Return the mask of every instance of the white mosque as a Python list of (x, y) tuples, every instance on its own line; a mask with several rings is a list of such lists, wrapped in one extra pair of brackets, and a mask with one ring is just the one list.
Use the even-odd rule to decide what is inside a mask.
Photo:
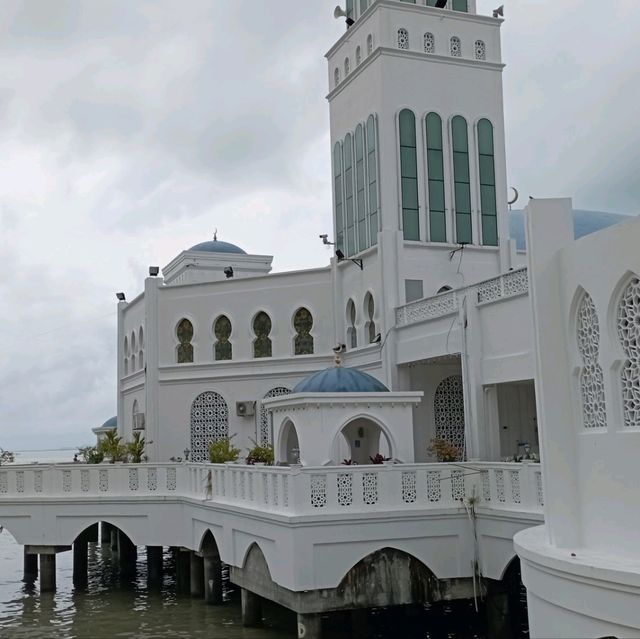
[[(640, 553), (633, 533), (640, 527), (637, 461), (640, 452), (637, 323), (640, 225), (633, 219), (574, 242), (574, 221), (586, 221), (596, 228), (614, 222), (601, 216), (575, 215), (568, 200), (532, 200), (525, 212), (527, 251), (523, 250), (522, 218), (508, 211), (499, 11), (492, 16), (478, 15), (475, 0), (348, 0), (345, 10), (348, 29), (327, 53), (333, 175), (333, 234), (323, 237), (336, 251), (327, 267), (271, 273), (272, 255), (249, 255), (241, 247), (241, 238), (213, 237), (179, 253), (160, 273), (152, 268), (141, 293), (118, 304), (118, 432), (127, 441), (135, 432), (145, 432), (149, 469), (130, 469), (121, 489), (132, 499), (144, 476), (150, 493), (159, 489), (166, 463), (181, 457), (190, 463), (166, 467), (166, 491), (175, 491), (184, 470), (191, 500), (205, 472), (213, 473), (212, 508), (223, 503), (226, 514), (206, 525), (201, 509), (177, 545), (202, 553), (202, 535), (213, 535), (223, 560), (234, 568), (233, 579), (242, 586), (246, 620), (252, 620), (252, 593), (270, 597), (300, 612), (301, 638), (320, 633), (313, 616), (317, 610), (283, 594), (337, 588), (347, 567), (389, 546), (415, 556), (443, 583), (468, 578), (471, 565), (482, 564), (482, 574), (498, 583), (514, 556), (513, 535), (528, 590), (532, 637), (633, 637), (640, 631)], [(210, 441), (233, 436), (234, 445), (247, 449), (253, 441), (274, 446), (276, 468), (246, 470), (244, 466), (206, 469)], [(71, 477), (62, 492), (111, 491), (107, 469)], [(284, 519), (295, 514), (315, 523), (323, 512), (349, 528), (320, 532), (320, 524), (298, 539)], [(472, 546), (462, 503), (478, 505), (479, 559), (467, 548)], [(248, 508), (280, 513), (283, 520), (244, 528), (240, 517)], [(448, 468), (429, 447), (433, 439), (451, 444), (457, 463)], [(138, 545), (169, 545), (143, 530), (127, 533)], [(517, 455), (542, 455), (542, 464), (504, 463)], [(262, 570), (279, 588), (277, 595), (251, 577)], [(305, 549), (312, 565), (296, 565), (290, 548)], [(443, 507), (437, 524), (425, 532), (424, 519)], [(352, 509), (362, 509), (357, 534), (349, 523)], [(370, 465), (377, 454), (389, 460), (383, 471)]]

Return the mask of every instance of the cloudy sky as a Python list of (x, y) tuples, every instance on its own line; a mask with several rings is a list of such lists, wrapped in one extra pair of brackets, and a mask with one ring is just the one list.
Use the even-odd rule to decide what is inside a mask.
[[(336, 0), (135, 0), (3, 0), (0, 15), (0, 328), (0, 447), (15, 449), (73, 446), (92, 441), (89, 429), (115, 413), (115, 290), (135, 296), (150, 264), (164, 265), (184, 248), (209, 238), (217, 226), (221, 238), (238, 243), (249, 252), (274, 254), (276, 270), (322, 266), (330, 257), (316, 237), (331, 228), (330, 166), (324, 54), (344, 28), (331, 16)], [(536, 197), (573, 195), (576, 207), (637, 214), (640, 191), (640, 129), (637, 125), (640, 13), (637, 0), (505, 0), (507, 21), (503, 27), (509, 183)], [(479, 0), (480, 11), (486, 14), (503, 0)]]

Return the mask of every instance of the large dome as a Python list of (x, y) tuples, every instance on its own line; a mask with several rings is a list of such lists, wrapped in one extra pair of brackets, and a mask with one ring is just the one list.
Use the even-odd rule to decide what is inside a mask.
[(292, 393), (317, 393), (321, 392), (332, 393), (338, 393), (389, 392), (388, 388), (373, 376), (353, 368), (334, 366), (311, 375), (300, 382), (294, 388)]
[(190, 248), (189, 251), (193, 251), (215, 253), (238, 254), (247, 254), (244, 250), (234, 244), (214, 239), (214, 240), (203, 242), (195, 245)]
[(113, 416), (104, 422), (100, 427), (101, 428), (117, 428), (117, 416)]
[[(573, 213), (574, 229), (575, 238), (577, 239), (616, 224), (631, 219), (626, 215), (595, 211), (574, 209)], [(517, 250), (525, 250), (525, 244), (524, 215), (522, 210), (512, 210), (509, 215), (510, 231), (510, 236), (516, 240)]]

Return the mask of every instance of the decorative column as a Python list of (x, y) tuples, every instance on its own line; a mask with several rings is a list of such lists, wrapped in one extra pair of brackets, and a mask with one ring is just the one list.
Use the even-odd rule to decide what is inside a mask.
[[(262, 605), (261, 598), (254, 593), (242, 587), (241, 592), (242, 624), (246, 627), (253, 627), (260, 626), (262, 622)], [(298, 635), (302, 637), (306, 635)]]

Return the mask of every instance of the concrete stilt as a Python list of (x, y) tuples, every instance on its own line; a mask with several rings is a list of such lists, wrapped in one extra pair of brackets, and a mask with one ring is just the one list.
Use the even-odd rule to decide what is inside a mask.
[(38, 575), (38, 555), (36, 554), (27, 553), (26, 548), (24, 549), (23, 572), (23, 582), (28, 583), (33, 583), (37, 579)]
[(202, 598), (204, 595), (204, 562), (203, 557), (194, 552), (190, 552), (190, 592), (192, 597), (197, 598)]
[(84, 535), (79, 536), (73, 544), (73, 583), (75, 588), (86, 588), (88, 581), (88, 543)]
[(190, 593), (190, 551), (186, 549), (178, 549), (176, 556), (176, 575), (177, 591), (181, 593)]
[(493, 639), (512, 639), (511, 625), (509, 612), (508, 593), (495, 593), (488, 596), (486, 602), (486, 610), (488, 635)]
[(147, 546), (147, 573), (148, 581), (153, 582), (157, 582), (162, 580), (163, 568), (163, 547), (159, 546)]
[(352, 631), (351, 636), (355, 639), (367, 639), (370, 635), (368, 609), (362, 608), (364, 609), (356, 609), (351, 611), (351, 617)]
[(302, 614), (298, 613), (297, 617), (298, 633), (298, 639), (321, 639), (321, 619), (320, 615), (314, 614)]
[(242, 624), (246, 627), (255, 627), (261, 625), (262, 621), (262, 605), (261, 598), (254, 593), (242, 587), (241, 594)]
[(56, 554), (39, 554), (40, 572), (40, 592), (53, 592), (56, 588)]
[(113, 527), (110, 523), (106, 522), (101, 522), (100, 527), (100, 540), (102, 545), (111, 545), (111, 531)]
[(205, 601), (208, 605), (219, 605), (223, 603), (222, 565), (218, 555), (206, 555), (203, 557), (204, 569)]
[(119, 557), (119, 562), (122, 573), (129, 574), (135, 573), (136, 562), (137, 558), (137, 548), (129, 538), (121, 531), (117, 531), (118, 533), (117, 537)]
[(118, 550), (118, 530), (114, 527), (112, 525), (110, 532), (110, 543), (111, 551), (113, 552), (117, 552)]

